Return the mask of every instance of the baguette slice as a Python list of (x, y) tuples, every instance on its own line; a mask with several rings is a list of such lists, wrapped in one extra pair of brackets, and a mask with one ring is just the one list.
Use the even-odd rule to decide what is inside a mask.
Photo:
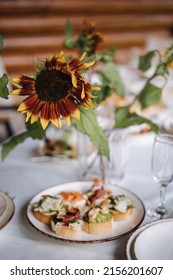
[(33, 208), (33, 214), (36, 219), (45, 224), (51, 225), (50, 224), (50, 223), (52, 216), (50, 215), (46, 215), (38, 211), (35, 211)]
[(106, 221), (101, 223), (89, 223), (84, 221), (83, 226), (83, 230), (88, 233), (91, 234), (100, 234), (108, 232), (112, 230), (112, 220), (108, 220), (110, 221)]
[(52, 231), (56, 234), (60, 236), (69, 237), (77, 235), (81, 233), (82, 231), (82, 223), (81, 214), (78, 208), (72, 208), (68, 210), (67, 211), (65, 214), (52, 217), (51, 221), (51, 225)]
[(65, 225), (62, 225), (58, 227), (55, 227), (55, 225), (52, 219), (51, 221), (51, 227), (53, 231), (56, 235), (66, 237), (70, 237), (75, 236), (81, 233), (82, 231), (82, 226), (80, 230), (74, 230)]
[(114, 221), (121, 221), (126, 219), (130, 216), (132, 215), (133, 209), (134, 208), (129, 208), (131, 209), (128, 209), (126, 213), (122, 213), (117, 211), (111, 210), (110, 209), (110, 214), (111, 214)]

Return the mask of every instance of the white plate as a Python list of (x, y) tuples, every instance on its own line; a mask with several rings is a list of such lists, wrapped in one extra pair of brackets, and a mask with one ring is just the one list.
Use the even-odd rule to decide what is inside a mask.
[(0, 193), (0, 218), (2, 216), (6, 208), (6, 201), (3, 195), (3, 194)]
[(140, 227), (132, 234), (127, 243), (126, 249), (126, 253), (127, 259), (132, 260), (168, 260), (168, 259), (172, 260), (173, 258), (173, 234), (172, 236), (173, 228), (173, 219), (164, 219), (166, 220), (153, 221), (155, 222), (148, 223)]
[(133, 193), (126, 189), (118, 186), (108, 185), (106, 186), (112, 190), (113, 194), (124, 194), (130, 198), (134, 206), (133, 212), (131, 216), (127, 219), (123, 221), (113, 223), (113, 230), (107, 233), (98, 235), (94, 235), (83, 232), (79, 235), (74, 237), (69, 238), (58, 236), (51, 231), (50, 227), (38, 221), (34, 216), (32, 212), (32, 208), (33, 204), (39, 201), (41, 196), (47, 194), (51, 195), (55, 195), (62, 191), (75, 190), (79, 191), (83, 193), (91, 188), (92, 182), (70, 182), (72, 183), (67, 183), (59, 185), (54, 186), (43, 191), (34, 196), (31, 200), (28, 206), (27, 211), (27, 217), (32, 226), (36, 229), (43, 234), (47, 235), (49, 237), (63, 241), (73, 242), (78, 243), (93, 243), (110, 241), (121, 237), (132, 232), (141, 224), (143, 220), (145, 215), (145, 211), (144, 206), (140, 199)]
[(13, 201), (9, 196), (2, 192), (0, 192), (0, 197), (1, 197), (4, 202), (5, 200), (5, 207), (3, 207), (3, 212), (1, 212), (0, 219), (0, 229), (1, 229), (9, 223), (12, 218), (14, 214), (15, 208)]

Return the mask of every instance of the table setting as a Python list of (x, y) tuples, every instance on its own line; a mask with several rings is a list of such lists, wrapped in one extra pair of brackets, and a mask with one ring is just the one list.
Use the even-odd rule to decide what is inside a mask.
[[(162, 93), (169, 75), (169, 71), (172, 60), (172, 46), (165, 51), (164, 55), (160, 53), (158, 61), (153, 70), (152, 60), (158, 54), (157, 50), (150, 51), (139, 58), (139, 71), (145, 72), (152, 68), (152, 76), (144, 75), (138, 79), (138, 86), (134, 83), (130, 88), (129, 81), (123, 86), (124, 78), (122, 72), (113, 59), (114, 51), (109, 51), (105, 53), (97, 53), (96, 49), (103, 40), (101, 33), (95, 31), (95, 25), (84, 22), (83, 32), (76, 41), (72, 37), (71, 27), (68, 21), (66, 32), (70, 27), (70, 36), (68, 40), (80, 49), (78, 58), (67, 58), (63, 51), (56, 55), (47, 58), (39, 62), (33, 75), (16, 77), (9, 80), (5, 73), (0, 79), (1, 87), (1, 98), (8, 99), (9, 95), (23, 97), (17, 111), (25, 116), (26, 124), (26, 129), (12, 136), (1, 145), (2, 160), (0, 164), (0, 238), (1, 244), (0, 259), (106, 259), (110, 260), (173, 259), (172, 247), (168, 248), (172, 241), (173, 213), (172, 205), (173, 195), (173, 137), (171, 131), (163, 125), (166, 118), (160, 116), (166, 112), (171, 115), (170, 110), (162, 98)], [(9, 92), (7, 86), (10, 80), (14, 88)], [(86, 35), (86, 45), (81, 44), (81, 39)], [(65, 46), (68, 50), (67, 40)]]
[[(8, 189), (9, 196), (14, 197), (15, 213), (11, 220), (0, 232), (2, 242), (1, 259), (27, 259), (31, 258), (38, 259), (106, 259), (128, 259), (132, 258), (127, 251), (131, 243), (132, 237), (139, 232), (141, 228), (153, 223), (152, 219), (146, 214), (144, 219), (140, 216), (136, 230), (128, 233), (126, 228), (126, 234), (117, 239), (115, 235), (116, 229), (114, 233), (113, 240), (108, 241), (80, 243), (69, 242), (60, 240), (63, 237), (51, 237), (44, 233), (44, 229), (39, 230), (32, 225), (35, 223), (34, 217), (30, 211), (31, 199), (38, 199), (41, 193), (51, 193), (50, 190), (56, 189), (55, 193), (62, 190), (64, 184), (68, 190), (73, 186), (89, 184), (88, 182), (79, 183), (77, 174), (79, 169), (77, 159), (75, 164), (70, 161), (66, 168), (68, 168), (68, 174), (60, 164), (56, 165), (51, 162), (34, 162), (29, 158), (32, 148), (37, 144), (32, 140), (27, 140), (24, 145), (16, 148), (7, 159), (5, 162), (1, 163), (1, 191), (5, 193)], [(131, 136), (129, 146), (130, 146), (129, 159), (126, 165), (126, 170), (124, 178), (113, 188), (121, 190), (125, 189), (127, 194), (133, 193), (132, 197), (138, 197), (137, 201), (140, 205), (144, 205), (146, 210), (157, 204), (159, 200), (158, 186), (155, 184), (151, 174), (151, 154), (154, 135), (151, 133), (145, 135)], [(166, 199), (167, 204), (171, 209), (171, 202), (173, 198), (172, 182), (167, 190)], [(133, 227), (131, 223), (132, 216), (129, 221), (125, 226), (129, 228)], [(91, 235), (93, 239), (98, 241), (99, 235)], [(54, 235), (48, 228), (48, 235)], [(143, 209), (137, 215), (142, 215)], [(48, 177), (47, 170), (51, 170)], [(29, 176), (28, 169), (32, 175)], [(168, 220), (162, 219), (161, 222)], [(29, 211), (29, 217), (26, 211)], [(22, 176), (18, 173), (22, 172)]]

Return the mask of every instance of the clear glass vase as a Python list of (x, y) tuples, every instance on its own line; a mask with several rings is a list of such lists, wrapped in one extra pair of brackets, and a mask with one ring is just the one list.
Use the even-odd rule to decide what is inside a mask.
[(110, 156), (110, 161), (104, 156), (100, 154), (95, 146), (91, 142), (87, 136), (80, 133), (78, 135), (78, 158), (80, 169), (79, 178), (83, 180), (92, 180), (92, 178), (97, 177), (101, 178), (104, 180), (114, 183), (118, 182), (124, 177), (125, 173), (125, 169), (128, 158), (128, 129), (118, 129), (114, 128), (106, 132), (108, 137), (109, 142)]

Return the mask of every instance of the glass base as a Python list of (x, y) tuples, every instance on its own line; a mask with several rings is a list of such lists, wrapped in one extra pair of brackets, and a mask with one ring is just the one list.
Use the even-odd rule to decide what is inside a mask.
[(146, 214), (151, 218), (154, 220), (160, 219), (173, 218), (173, 210), (169, 208), (165, 207), (167, 208), (159, 206), (157, 208), (149, 209), (147, 210)]

